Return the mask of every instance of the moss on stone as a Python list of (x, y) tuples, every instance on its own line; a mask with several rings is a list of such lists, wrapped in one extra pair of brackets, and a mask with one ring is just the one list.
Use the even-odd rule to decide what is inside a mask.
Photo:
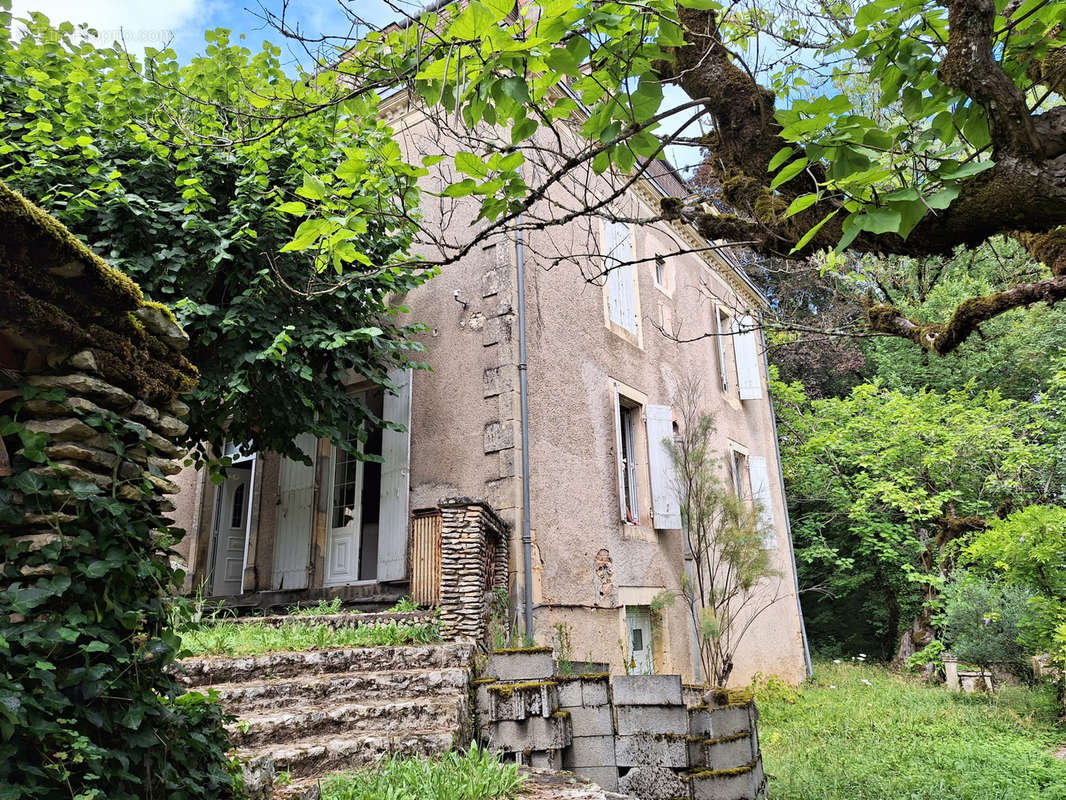
[(490, 693), (503, 697), (510, 697), (515, 691), (519, 692), (547, 687), (553, 687), (557, 684), (553, 681), (530, 681), (519, 683), (496, 683), (488, 686), (487, 688)]
[(758, 763), (758, 758), (755, 758), (745, 764), (732, 768), (718, 770), (698, 769), (684, 773), (689, 779), (700, 779), (728, 777), (744, 774), (754, 770)]
[(552, 680), (558, 683), (571, 682), (582, 680), (601, 682), (609, 681), (609, 673), (577, 673), (566, 675), (553, 675)]
[(497, 649), (491, 650), (492, 654), (505, 654), (526, 653), (530, 654), (537, 653), (550, 653), (554, 651), (551, 646), (532, 646), (531, 647), (509, 648)]

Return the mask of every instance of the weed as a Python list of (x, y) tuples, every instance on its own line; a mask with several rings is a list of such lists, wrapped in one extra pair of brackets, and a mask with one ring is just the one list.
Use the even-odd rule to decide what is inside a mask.
[(291, 772), (283, 770), (276, 773), (274, 781), (274, 786), (289, 786), (292, 782), (292, 777)]
[(573, 651), (570, 630), (570, 626), (564, 622), (559, 622), (552, 626), (555, 633), (555, 650), (557, 657), (558, 668), (559, 674), (566, 676), (574, 675)]
[(495, 755), (473, 744), (466, 752), (449, 752), (437, 760), (411, 759), (386, 759), (373, 768), (327, 779), (322, 784), (322, 800), (491, 800), (514, 797), (524, 781), (515, 764), (501, 764)]
[(289, 615), (311, 616), (329, 615), (342, 613), (343, 609), (343, 603), (341, 598), (334, 598), (331, 600), (320, 599), (315, 606), (302, 607), (297, 604), (286, 609)]
[(298, 621), (276, 626), (253, 623), (222, 622), (188, 629), (181, 632), (181, 655), (221, 655), (242, 656), (270, 652), (299, 651), (348, 646), (391, 646), (428, 643), (440, 640), (439, 628), (436, 622), (419, 624), (398, 624), (394, 622), (354, 628), (334, 629), (327, 624)]
[(408, 596), (403, 596), (393, 606), (388, 609), (389, 612), (414, 612), (419, 610), (419, 605)]

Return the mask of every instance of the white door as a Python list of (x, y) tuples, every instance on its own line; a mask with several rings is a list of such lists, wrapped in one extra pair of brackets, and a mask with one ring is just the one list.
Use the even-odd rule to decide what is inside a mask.
[(213, 568), (213, 595), (239, 595), (242, 589), (250, 487), (250, 470), (232, 468), (220, 488)]
[(627, 638), (629, 663), (626, 670), (630, 674), (654, 674), (654, 666), (651, 615), (648, 607), (626, 607)]
[(313, 523), (313, 501), (315, 481), (314, 461), (317, 454), (317, 438), (312, 434), (304, 434), (296, 438), (296, 445), (312, 462), (311, 466), (291, 459), (282, 459), (279, 470), (279, 482), (277, 516), (273, 555), (272, 588), (276, 590), (307, 589), (309, 579), (311, 534)]
[(332, 456), (331, 481), (324, 586), (333, 586), (354, 583), (358, 578), (358, 560), (362, 512), (361, 503), (364, 463), (334, 445)]
[(378, 580), (401, 580), (407, 577), (408, 528), (409, 524), (411, 393), (412, 370), (391, 370), (388, 377), (397, 387), (396, 393), (385, 392), (383, 403), (383, 419), (405, 426), (403, 432), (385, 428), (382, 433), (382, 466), (379, 504), (379, 525), (376, 575)]

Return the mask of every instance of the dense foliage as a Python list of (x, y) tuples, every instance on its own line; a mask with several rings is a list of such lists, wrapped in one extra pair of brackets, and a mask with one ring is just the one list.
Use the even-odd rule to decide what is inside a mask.
[[(57, 217), (105, 259), (137, 281), (148, 298), (171, 305), (191, 338), (187, 356), (200, 368), (200, 383), (190, 399), (188, 444), (233, 442), (292, 453), (297, 434), (309, 431), (344, 445), (360, 423), (381, 424), (371, 411), (345, 391), (344, 377), (353, 373), (386, 385), (388, 368), (403, 364), (417, 346), (398, 313), (403, 295), (430, 275), (405, 259), (418, 200), (414, 170), (404, 165), (388, 128), (371, 115), (298, 112), (333, 89), (330, 79), (286, 75), (279, 63), (280, 49), (266, 43), (257, 54), (229, 40), (226, 30), (208, 31), (204, 54), (181, 67), (173, 51), (147, 51), (147, 65), (118, 48), (96, 48), (68, 23), (53, 27), (38, 13), (26, 24), (29, 34), (13, 39), (2, 0), (0, 14), (0, 178)], [(344, 188), (327, 201), (325, 184), (315, 175), (332, 170), (345, 176)], [(290, 123), (275, 127), (270, 117), (293, 113)], [(392, 266), (400, 252), (407, 266)], [(321, 215), (310, 220), (309, 205)]]
[(921, 618), (924, 637), (932, 634), (929, 620), (939, 587), (952, 568), (957, 548), (996, 515), (1017, 506), (1043, 499), (1057, 484), (1059, 453), (1048, 442), (1041, 428), (1046, 418), (1043, 406), (1006, 400), (997, 393), (961, 389), (942, 394), (926, 390), (910, 394), (871, 384), (858, 385), (846, 398), (808, 399), (799, 385), (774, 384), (798, 564), (811, 639), (824, 647), (892, 656), (902, 630)]
[[(153, 452), (144, 428), (108, 411), (75, 413), (98, 434), (116, 463), (114, 485), (105, 493), (95, 483), (63, 478), (57, 469), (33, 470), (49, 466), (46, 434), (32, 433), (17, 421), (23, 401), (34, 398), (62, 401), (62, 394), (22, 387), (21, 398), (5, 405), (6, 415), (0, 416), (0, 435), (17, 438), (23, 447), (13, 460), (14, 477), (0, 477), (0, 552), (3, 572), (0, 605), (0, 796), (7, 800), (140, 800), (151, 797), (173, 800), (215, 800), (232, 796), (234, 782), (224, 756), (229, 747), (219, 705), (196, 693), (183, 694), (164, 666), (174, 658), (179, 640), (168, 627), (170, 596), (181, 584), (182, 574), (168, 562), (171, 531), (150, 503), (154, 488), (130, 455), (136, 447)], [(35, 514), (50, 533), (21, 537), (23, 512)]]

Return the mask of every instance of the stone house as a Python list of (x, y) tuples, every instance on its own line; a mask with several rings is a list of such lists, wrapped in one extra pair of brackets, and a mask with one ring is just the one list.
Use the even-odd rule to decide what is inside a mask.
[[(240, 454), (220, 487), (189, 471), (176, 478), (183, 487), (177, 522), (190, 532), (184, 546), (192, 584), (235, 604), (278, 605), (333, 595), (380, 606), (407, 592), (425, 604), (451, 607), (467, 605), (474, 620), (485, 616), (485, 591), (508, 585), (518, 617), (524, 612), (523, 481), (528, 487), (532, 616), (537, 640), (550, 643), (560, 630), (569, 634), (575, 659), (611, 663), (613, 671), (679, 672), (688, 680), (699, 680), (693, 627), (684, 602), (654, 611), (653, 597), (678, 592), (687, 561), (670, 460), (663, 441), (674, 434), (676, 387), (687, 376), (700, 376), (727, 480), (737, 492), (762, 504), (772, 562), (782, 579), (767, 590), (783, 596), (754, 622), (733, 671), (738, 684), (760, 671), (798, 682), (805, 674), (803, 634), (762, 337), (751, 325), (767, 302), (723, 250), (716, 249), (680, 221), (638, 225), (596, 218), (586, 218), (521, 237), (497, 237), (406, 297), (413, 317), (431, 329), (425, 338), (431, 370), (392, 376), (400, 391), (390, 395), (352, 383), (376, 412), (408, 429), (375, 434), (366, 445), (383, 463), (354, 461), (329, 443), (308, 437), (297, 443), (315, 462), (311, 467), (267, 453)], [(687, 192), (673, 171), (655, 166), (615, 201), (618, 217), (654, 217), (661, 198)], [(448, 152), (425, 117), (398, 94), (386, 102), (386, 114), (410, 153)], [(473, 557), (482, 563), (457, 589), (453, 542), (468, 525), (485, 530)], [(526, 371), (528, 386), (528, 474), (523, 475), (519, 302), (525, 301)], [(473, 223), (474, 212), (459, 206), (441, 221), (458, 231)], [(577, 265), (573, 253), (596, 253)], [(516, 277), (524, 268), (523, 298)], [(601, 264), (617, 265), (603, 277)]]

